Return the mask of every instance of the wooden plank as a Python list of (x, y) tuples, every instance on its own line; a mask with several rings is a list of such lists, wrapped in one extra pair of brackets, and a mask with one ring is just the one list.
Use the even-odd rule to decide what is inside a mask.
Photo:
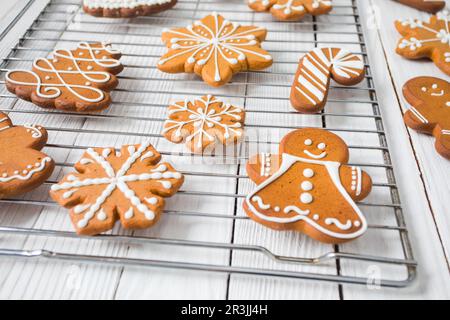
[[(375, 17), (378, 21), (380, 28), (377, 32), (368, 25), (365, 33), (368, 46), (369, 57), (373, 67), (373, 73), (387, 133), (388, 142), (391, 147), (391, 153), (407, 224), (415, 255), (419, 264), (418, 271), (418, 279), (409, 287), (405, 289), (387, 289), (369, 290), (363, 287), (344, 286), (343, 295), (345, 299), (385, 298), (420, 299), (435, 298), (444, 299), (449, 297), (449, 282), (447, 262), (442, 249), (437, 228), (427, 201), (427, 195), (418, 172), (418, 166), (413, 152), (417, 146), (413, 139), (413, 149), (409, 142), (408, 135), (402, 120), (397, 95), (400, 91), (397, 83), (394, 89), (390, 82), (385, 80), (392, 75), (396, 84), (399, 76), (409, 77), (412, 72), (428, 72), (419, 65), (395, 56), (392, 51), (396, 41), (395, 37), (383, 39), (385, 35), (394, 33), (394, 28), (392, 24), (394, 17), (407, 17), (406, 8), (390, 1), (380, 1), (372, 2), (359, 1), (361, 21), (369, 21), (373, 8), (383, 13)], [(364, 273), (373, 277), (375, 281), (377, 277), (388, 274), (394, 279), (405, 280), (405, 270), (387, 267), (378, 269), (368, 264), (350, 264), (343, 262), (342, 267), (343, 274), (352, 275)], [(362, 247), (359, 242), (351, 243), (345, 246), (346, 251), (373, 253), (373, 249), (384, 252), (388, 257), (393, 253), (398, 253), (399, 248), (393, 248), (394, 239), (385, 237), (383, 242), (370, 236), (369, 240), (373, 245), (366, 248)], [(391, 74), (387, 68), (383, 55), (387, 55)], [(381, 36), (383, 41), (383, 48), (380, 44), (378, 36)], [(377, 289), (375, 285), (368, 289)], [(421, 154), (416, 151), (416, 156)]]

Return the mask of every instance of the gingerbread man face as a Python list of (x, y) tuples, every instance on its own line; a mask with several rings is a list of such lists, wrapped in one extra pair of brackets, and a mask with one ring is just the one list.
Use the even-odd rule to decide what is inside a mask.
[(47, 139), (47, 132), (43, 127), (34, 125), (14, 126), (8, 116), (4, 113), (0, 113), (0, 198), (10, 197), (28, 192), (42, 184), (51, 174), (54, 168), (54, 163), (52, 159), (45, 154), (39, 151), (45, 146)]
[(400, 20), (395, 22), (395, 26), (403, 38), (399, 40), (396, 51), (400, 55), (406, 58), (411, 59), (430, 58), (445, 74), (450, 75), (450, 19), (448, 11), (443, 11), (431, 17), (429, 22), (411, 19)]
[(344, 163), (348, 161), (349, 154), (348, 149), (344, 141), (336, 135), (328, 131), (309, 128), (304, 128), (306, 129), (297, 130), (290, 133), (284, 137), (280, 145), (280, 154), (286, 153), (295, 156), (324, 161), (334, 161)]
[(371, 190), (372, 183), (369, 175), (356, 166), (347, 166), (348, 156), (348, 147), (341, 138), (326, 130), (309, 128), (296, 130), (288, 134), (280, 143), (280, 154), (276, 155), (266, 154), (260, 154), (251, 158), (247, 164), (248, 177), (258, 185), (249, 195), (244, 202), (244, 209), (250, 218), (263, 225), (276, 230), (294, 230), (304, 233), (313, 238), (326, 243), (340, 243), (354, 239), (362, 235), (367, 228), (367, 221), (355, 203), (365, 198)]
[(436, 139), (435, 145), (438, 152), (444, 157), (450, 159), (450, 83), (442, 79), (431, 77), (420, 77), (409, 80), (404, 86), (403, 91), (405, 98), (411, 106), (409, 110), (405, 113), (404, 119), (406, 124), (411, 128), (425, 133), (434, 135)]

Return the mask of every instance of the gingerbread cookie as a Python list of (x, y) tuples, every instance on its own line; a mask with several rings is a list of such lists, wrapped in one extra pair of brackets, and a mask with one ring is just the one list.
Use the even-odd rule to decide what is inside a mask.
[(279, 155), (260, 154), (250, 159), (247, 165), (247, 172), (251, 180), (258, 185), (246, 198), (244, 202), (244, 209), (250, 218), (270, 228), (278, 230), (295, 230), (306, 234), (319, 241), (327, 243), (342, 243), (356, 238), (362, 235), (367, 229), (367, 221), (354, 201), (363, 200), (370, 193), (372, 184), (370, 176), (359, 168), (347, 165), (349, 157), (348, 147), (343, 140), (334, 134), (323, 129), (309, 128), (296, 130), (288, 134), (282, 139), (279, 150)]
[(0, 112), (0, 199), (18, 195), (31, 191), (46, 181), (52, 173), (55, 165), (53, 160), (45, 154), (39, 151), (45, 146), (48, 137), (47, 132), (43, 127), (35, 125), (14, 126), (9, 118), (6, 114)]
[(348, 86), (357, 84), (363, 80), (365, 75), (364, 63), (362, 62), (361, 58), (345, 50), (338, 48), (317, 48), (306, 54), (300, 61), (291, 90), (290, 98), (292, 106), (298, 111), (306, 113), (315, 113), (322, 110), (326, 104), (330, 82), (332, 77), (337, 83)]
[(185, 28), (178, 28), (163, 31), (162, 40), (170, 50), (159, 59), (158, 67), (161, 71), (169, 73), (194, 73), (202, 77), (207, 84), (216, 87), (223, 85), (230, 81), (234, 73), (249, 70), (259, 70), (267, 68), (272, 65), (272, 58), (266, 51), (261, 48), (261, 42), (265, 40), (267, 32), (265, 28), (253, 26), (242, 26), (236, 23), (232, 23), (217, 13), (213, 13)]
[(310, 14), (314, 16), (325, 14), (329, 13), (332, 9), (332, 5), (331, 0), (248, 0), (249, 7), (254, 10), (259, 12), (270, 11), (275, 18), (287, 21), (298, 20), (302, 19), (306, 14)]
[(75, 50), (60, 49), (53, 51), (53, 59), (39, 58), (34, 61), (32, 70), (11, 70), (6, 75), (6, 86), (9, 91), (24, 99), (44, 108), (53, 108), (74, 111), (97, 111), (107, 108), (111, 102), (110, 94), (106, 93), (112, 90), (118, 85), (118, 80), (114, 75), (122, 71), (123, 67), (118, 60), (121, 55), (119, 51), (113, 50), (109, 44), (99, 43), (90, 44), (82, 41)]
[(54, 200), (64, 207), (69, 208), (72, 221), (78, 234), (93, 235), (112, 229), (116, 221), (120, 220), (125, 229), (140, 229), (149, 227), (155, 224), (158, 220), (164, 207), (164, 197), (169, 197), (175, 194), (184, 182), (184, 176), (167, 163), (160, 163), (161, 155), (147, 142), (140, 145), (133, 145), (123, 146), (119, 152), (111, 148), (101, 148), (87, 149), (80, 161), (75, 164), (76, 173), (67, 174), (59, 183), (52, 186), (50, 194)]
[(435, 15), (431, 16), (430, 21), (426, 22), (419, 20), (409, 19), (396, 21), (395, 26), (403, 38), (399, 40), (396, 51), (400, 55), (406, 58), (411, 59), (430, 58), (445, 74), (450, 75), (450, 18), (447, 11), (443, 11)]
[(233, 106), (229, 104), (226, 104), (209, 95), (193, 101), (187, 100), (173, 104), (169, 107), (169, 119), (164, 122), (163, 133), (167, 140), (176, 143), (180, 143), (185, 142), (187, 147), (193, 152), (197, 153), (201, 153), (208, 147), (213, 147), (217, 141), (224, 145), (238, 142), (243, 136), (243, 126), (245, 118), (245, 111), (241, 108)]
[(446, 6), (446, 2), (442, 0), (395, 0), (397, 1), (420, 10), (425, 11), (431, 13), (436, 13), (441, 10)]
[(177, 0), (83, 0), (83, 10), (88, 14), (99, 17), (120, 18), (130, 18), (138, 16), (145, 16), (161, 12), (172, 8), (177, 2)]
[(404, 116), (404, 120), (408, 127), (425, 133), (434, 135), (436, 139), (435, 146), (439, 154), (450, 160), (450, 83), (442, 79), (431, 77), (418, 77), (410, 80), (403, 86), (403, 93), (405, 98), (411, 106)]

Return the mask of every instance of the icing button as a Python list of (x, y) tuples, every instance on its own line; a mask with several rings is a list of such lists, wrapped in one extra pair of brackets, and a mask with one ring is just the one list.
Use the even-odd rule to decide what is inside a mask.
[(309, 191), (313, 189), (313, 184), (311, 182), (307, 181), (303, 181), (301, 184), (301, 189), (305, 191)]
[(306, 193), (302, 193), (300, 197), (300, 201), (305, 204), (308, 204), (312, 202), (313, 201), (313, 197), (310, 193), (304, 192)]
[(304, 177), (309, 178), (313, 177), (314, 175), (314, 171), (312, 169), (308, 168), (304, 170), (303, 173)]

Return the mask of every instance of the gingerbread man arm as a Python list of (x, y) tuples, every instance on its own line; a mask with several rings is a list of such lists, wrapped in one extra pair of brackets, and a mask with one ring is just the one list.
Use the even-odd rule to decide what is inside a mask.
[(247, 173), (250, 179), (258, 185), (262, 183), (271, 176), (278, 170), (281, 163), (281, 157), (275, 153), (275, 155), (267, 153), (262, 153), (254, 156), (250, 158), (248, 162), (246, 167)]
[(360, 201), (367, 197), (371, 191), (372, 187), (372, 181), (370, 176), (364, 171), (359, 168), (359, 167), (343, 165), (340, 169), (340, 177), (342, 184), (352, 199), (356, 201)]

